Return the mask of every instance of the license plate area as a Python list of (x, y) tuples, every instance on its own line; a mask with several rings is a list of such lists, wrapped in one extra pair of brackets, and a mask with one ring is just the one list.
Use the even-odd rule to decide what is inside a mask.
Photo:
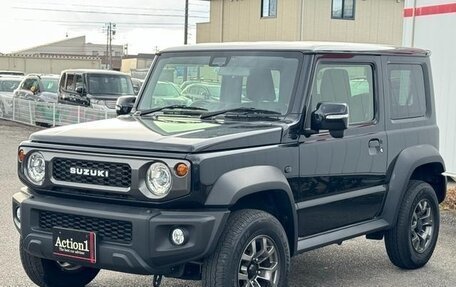
[(97, 243), (96, 233), (91, 231), (84, 231), (65, 228), (55, 227), (52, 229), (53, 237), (53, 254), (58, 257), (69, 259), (72, 261), (81, 261), (88, 262), (93, 264), (96, 263)]

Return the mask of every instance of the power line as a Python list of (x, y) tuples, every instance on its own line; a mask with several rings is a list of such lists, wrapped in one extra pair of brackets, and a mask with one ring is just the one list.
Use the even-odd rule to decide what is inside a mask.
[[(170, 11), (181, 12), (185, 11), (183, 9), (163, 8), (149, 8), (122, 6), (114, 6), (110, 5), (108, 6), (104, 5), (82, 4), (68, 4), (60, 2), (44, 2), (36, 3), (35, 1), (35, 4), (48, 5), (67, 6), (77, 7), (92, 8), (100, 8), (121, 9), (137, 10), (142, 11), (148, 10), (151, 11)], [(206, 10), (191, 10), (192, 13), (207, 13), (210, 11)], [(20, 3), (15, 3), (18, 4), (22, 4)]]
[[(13, 7), (11, 8), (23, 10), (40, 11), (62, 12), (67, 13), (76, 13), (95, 14), (114, 15), (137, 16), (160, 17), (176, 17), (181, 18), (186, 16), (182, 15), (163, 14), (141, 13), (135, 13), (117, 12), (95, 11), (80, 10), (60, 9), (41, 8), (33, 7)], [(206, 19), (209, 17), (199, 16), (192, 16), (192, 18), (199, 18)]]
[[(64, 24), (76, 24), (71, 26), (91, 26), (98, 27), (102, 24), (107, 23), (104, 21), (86, 21), (82, 22), (78, 21), (56, 20), (34, 19), (22, 19), (21, 17), (20, 21), (37, 22), (51, 23)], [(180, 26), (184, 25), (184, 22), (115, 22), (119, 26), (116, 28), (122, 28), (121, 25), (130, 26), (139, 26), (137, 27), (146, 26), (161, 26), (165, 27), (170, 26)], [(197, 26), (194, 24), (189, 24), (189, 26)]]

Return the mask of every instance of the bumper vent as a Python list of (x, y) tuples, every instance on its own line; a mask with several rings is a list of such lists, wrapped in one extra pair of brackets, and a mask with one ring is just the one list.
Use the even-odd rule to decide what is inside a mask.
[(52, 174), (55, 179), (60, 181), (67, 182), (115, 187), (126, 188), (131, 187), (131, 167), (127, 164), (123, 163), (101, 162), (60, 158), (55, 158), (52, 162)]
[(39, 227), (45, 231), (51, 232), (53, 227), (67, 228), (86, 231), (94, 231), (101, 240), (127, 244), (132, 241), (132, 226), (131, 222), (90, 217), (81, 216), (47, 211), (39, 211)]

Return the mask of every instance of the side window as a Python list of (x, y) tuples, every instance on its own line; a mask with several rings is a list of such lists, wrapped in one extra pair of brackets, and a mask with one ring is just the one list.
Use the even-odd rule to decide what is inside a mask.
[(132, 81), (129, 78), (123, 77), (121, 78), (120, 79), (121, 91), (127, 91), (128, 89), (128, 81)]
[(344, 65), (338, 64), (320, 64), (317, 69), (317, 73), (314, 79), (311, 102), (311, 107), (312, 111), (316, 109), (317, 104), (321, 102), (331, 102), (344, 103), (348, 104), (350, 116), (349, 120), (350, 124), (358, 124), (372, 121), (374, 118), (374, 96), (373, 69), (370, 64), (348, 64)]
[(84, 87), (83, 79), (82, 75), (78, 74), (76, 75), (75, 76), (75, 90), (79, 87), (85, 88)]
[(66, 78), (67, 74), (65, 73), (63, 74), (62, 75), (60, 79), (59, 86), (60, 86), (60, 90), (63, 90), (65, 87), (66, 82)]
[(400, 119), (418, 117), (423, 117), (426, 113), (426, 97), (424, 75), (422, 66), (417, 64), (388, 64), (388, 73), (390, 89), (391, 105), (391, 119)]
[(73, 74), (67, 74), (65, 89), (68, 91), (74, 91), (75, 89), (75, 75)]
[(23, 83), (21, 87), (21, 89), (31, 91), (33, 86), (34, 86), (35, 82), (35, 79), (31, 78), (27, 79), (23, 82)]

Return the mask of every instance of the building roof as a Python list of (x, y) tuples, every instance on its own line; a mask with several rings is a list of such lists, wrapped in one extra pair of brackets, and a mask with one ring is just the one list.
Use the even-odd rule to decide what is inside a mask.
[(430, 54), (430, 51), (416, 48), (397, 47), (386, 45), (353, 43), (331, 42), (307, 42), (291, 41), (287, 42), (274, 41), (270, 42), (230, 42), (222, 43), (200, 44), (174, 47), (165, 49), (160, 52), (200, 51), (208, 51), (219, 50), (223, 51), (234, 50), (244, 50), (287, 51), (299, 51), (311, 53), (349, 53), (372, 54), (391, 54), (414, 55), (420, 55), (425, 56)]
[(85, 45), (86, 37), (84, 36), (77, 36), (79, 37), (66, 38), (62, 40), (57, 41), (44, 44), (36, 46), (21, 50), (13, 52), (12, 54), (27, 53), (29, 53), (35, 51), (36, 49), (49, 47), (50, 46), (69, 46), (67, 47), (74, 46), (76, 42), (77, 43), (81, 45)]

